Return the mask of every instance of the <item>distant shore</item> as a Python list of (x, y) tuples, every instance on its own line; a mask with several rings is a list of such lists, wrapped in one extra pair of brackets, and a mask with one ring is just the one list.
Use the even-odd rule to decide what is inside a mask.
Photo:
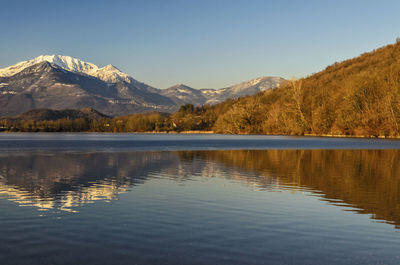
[(189, 130), (187, 131), (157, 131), (139, 132), (131, 132), (134, 133), (141, 133), (158, 134), (217, 134), (213, 131), (207, 131), (193, 130)]
[[(34, 132), (18, 131), (0, 131), (0, 135), (2, 133), (56, 133), (96, 133), (117, 134), (121, 133), (142, 134), (224, 134), (222, 133), (218, 133), (214, 131), (189, 130), (188, 130), (184, 131), (155, 131), (133, 132), (103, 132), (87, 131), (65, 132), (54, 132), (38, 131)], [(253, 135), (276, 136), (281, 136), (304, 137), (315, 137), (338, 138), (360, 138), (383, 139), (400, 139), (400, 136), (385, 136), (381, 135), (377, 136), (371, 135), (349, 135), (327, 134), (308, 134), (300, 135), (278, 134), (257, 134), (241, 133), (236, 134), (230, 134), (233, 135)]]
[[(370, 135), (372, 136), (364, 135), (346, 135), (324, 134), (313, 134), (295, 135), (273, 134), (254, 134), (240, 133), (238, 134), (231, 134), (234, 135), (255, 135), (276, 136), (292, 136), (297, 137), (295, 136), (302, 137), (317, 137), (338, 138), (357, 138), (386, 139), (400, 139), (400, 136), (376, 136)], [(155, 131), (145, 132), (131, 132), (134, 133), (139, 133), (160, 134), (220, 134), (222, 133), (217, 133), (213, 131), (204, 131), (194, 130), (191, 130), (187, 131), (179, 131), (181, 132), (173, 131), (168, 131), (159, 132)]]
[(317, 137), (323, 137), (342, 138), (368, 138), (377, 139), (375, 138), (384, 139), (400, 139), (400, 136), (385, 136), (381, 135), (377, 136), (371, 135), (372, 136), (364, 135), (344, 135), (326, 134), (319, 134), (321, 135), (315, 134), (304, 134), (304, 136)]

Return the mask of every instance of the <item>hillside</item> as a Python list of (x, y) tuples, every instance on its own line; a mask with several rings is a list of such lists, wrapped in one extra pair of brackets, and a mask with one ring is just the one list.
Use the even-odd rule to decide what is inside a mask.
[(355, 58), (331, 65), (324, 70), (303, 79), (290, 81), (275, 90), (263, 92), (253, 96), (242, 98), (231, 104), (229, 110), (223, 113), (219, 113), (214, 128), (219, 133), (255, 133), (278, 134), (319, 134), (370, 136), (400, 136), (400, 43), (395, 43), (367, 53)]
[(31, 110), (22, 114), (13, 117), (13, 119), (23, 120), (42, 121), (53, 121), (61, 119), (67, 119), (71, 120), (78, 119), (95, 119), (110, 118), (110, 117), (90, 108), (83, 108), (85, 109), (77, 110), (68, 109), (62, 110), (40, 109)]

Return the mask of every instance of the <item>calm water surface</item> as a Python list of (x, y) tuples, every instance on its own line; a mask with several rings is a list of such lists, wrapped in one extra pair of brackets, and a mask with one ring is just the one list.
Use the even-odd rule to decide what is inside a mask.
[(400, 142), (383, 140), (307, 138), (292, 137), (196, 135), (6, 134), (1, 134), (0, 140), (0, 264), (266, 264), (400, 264)]

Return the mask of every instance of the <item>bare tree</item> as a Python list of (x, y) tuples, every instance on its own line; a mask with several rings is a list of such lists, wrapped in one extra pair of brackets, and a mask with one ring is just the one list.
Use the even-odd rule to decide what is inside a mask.
[(289, 82), (292, 89), (292, 94), (295, 104), (296, 111), (299, 116), (302, 123), (302, 126), (307, 127), (308, 125), (308, 123), (303, 112), (302, 107), (303, 90), (302, 89), (302, 81), (301, 79), (297, 79), (293, 77), (292, 78)]

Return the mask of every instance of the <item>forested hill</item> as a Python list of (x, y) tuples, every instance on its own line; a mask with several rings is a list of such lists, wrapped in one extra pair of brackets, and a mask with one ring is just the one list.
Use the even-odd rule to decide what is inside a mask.
[(398, 42), (348, 60), (334, 64), (320, 72), (296, 81), (292, 80), (285, 85), (272, 91), (268, 91), (249, 97), (241, 98), (231, 105), (228, 111), (220, 113), (214, 127), (217, 132), (230, 133), (243, 133), (292, 134), (326, 134), (343, 135), (394, 136), (399, 135), (400, 112), (400, 43)]
[(286, 134), (293, 135), (313, 134), (318, 135), (390, 136), (400, 136), (400, 43), (398, 42), (351, 59), (331, 65), (324, 70), (303, 79), (287, 81), (279, 87), (235, 100), (228, 100), (216, 105), (210, 106), (195, 107), (189, 104), (183, 106), (176, 112), (172, 114), (159, 114), (155, 113), (139, 114), (121, 117), (96, 119), (92, 117), (83, 119), (72, 120), (68, 118), (56, 121), (34, 121), (22, 122), (18, 120), (4, 119), (0, 121), (0, 130), (11, 131), (100, 131), (127, 132), (162, 131), (205, 130), (220, 133)]

